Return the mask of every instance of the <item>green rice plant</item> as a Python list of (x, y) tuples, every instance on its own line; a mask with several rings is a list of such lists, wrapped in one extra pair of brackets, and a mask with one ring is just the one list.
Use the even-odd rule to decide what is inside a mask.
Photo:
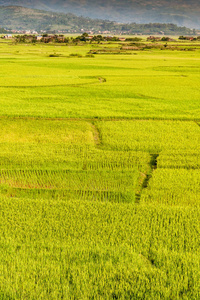
[(169, 121), (164, 121), (140, 120), (129, 121), (125, 120), (114, 122), (110, 121), (100, 122), (97, 123), (100, 133), (102, 139), (102, 143), (105, 148), (113, 150), (127, 151), (131, 150), (138, 151), (143, 151), (153, 153), (161, 153), (161, 154), (165, 151), (176, 151), (174, 150), (183, 151), (193, 151), (200, 152), (200, 142), (199, 127), (193, 122)]
[[(200, 229), (199, 190), (200, 117), (199, 102), (199, 50), (182, 52), (156, 49), (137, 51), (137, 55), (106, 53), (120, 45), (116, 43), (105, 45), (95, 45), (96, 52), (104, 51), (105, 55), (95, 55), (95, 59), (85, 55), (95, 49), (93, 45), (76, 46), (44, 45), (14, 45), (1, 42), (0, 47), (0, 174), (0, 267), (2, 276), (0, 282), (0, 299), (148, 299), (200, 299), (200, 292), (200, 255), (199, 233)], [(57, 58), (49, 57), (56, 52)], [(192, 47), (189, 43), (183, 47)], [(77, 52), (76, 56), (69, 55)]]
[(200, 251), (198, 235), (200, 227), (199, 208), (179, 208), (147, 205), (135, 206), (131, 204), (123, 204), (82, 201), (62, 201), (7, 198), (1, 198), (1, 244), (2, 252), (0, 258), (4, 279), (0, 284), (2, 296), (17, 299), (25, 298), (74, 299), (74, 297), (109, 299), (116, 297), (123, 299), (133, 298), (138, 299), (167, 299), (171, 298), (180, 299), (186, 298), (194, 299), (199, 297), (199, 255)]
[(134, 201), (135, 194), (134, 194), (139, 176), (135, 170), (135, 172), (111, 171), (80, 171), (76, 172), (72, 171), (37, 170), (2, 170), (0, 173), (0, 185), (3, 192), (13, 194), (17, 189), (17, 196), (20, 196), (19, 192), (21, 191), (25, 192), (26, 188), (29, 196), (28, 189), (34, 190), (37, 196), (39, 196), (38, 190), (57, 190), (56, 196), (59, 197), (59, 190), (62, 196), (64, 190), (69, 199), (71, 194), (77, 198), (84, 199), (102, 200), (106, 199), (112, 201)]
[(161, 168), (172, 168), (172, 169), (176, 168), (195, 169), (199, 169), (200, 165), (200, 152), (197, 150), (189, 150), (179, 151), (175, 150), (177, 151), (166, 151), (161, 154), (158, 158), (158, 167)]
[[(199, 51), (190, 52), (152, 50), (138, 51), (136, 55), (121, 54), (120, 57), (115, 55), (96, 55), (95, 59), (88, 57), (84, 57), (89, 51), (93, 49), (93, 45), (77, 46), (43, 45), (8, 45), (1, 42), (0, 53), (0, 115), (7, 116), (17, 116), (67, 118), (77, 118), (81, 117), (88, 118), (94, 117), (103, 118), (170, 119), (189, 120), (199, 120), (199, 92), (197, 88), (199, 80)], [(48, 56), (55, 52), (59, 56), (54, 59)], [(77, 53), (81, 58), (71, 56), (69, 59), (70, 53)], [(105, 78), (106, 82), (102, 84), (97, 78)]]
[(43, 198), (52, 197), (56, 199), (62, 198), (122, 202), (134, 202), (136, 193), (141, 189), (141, 184), (140, 180), (141, 174), (149, 172), (149, 165), (150, 155), (146, 153), (133, 151), (125, 153), (123, 151), (119, 152), (102, 150), (95, 139), (96, 130), (90, 122), (83, 121), (49, 120), (11, 119), (13, 120), (1, 119), (2, 130), (0, 137), (1, 146), (0, 155), (1, 153), (0, 188), (1, 193), (8, 196)]
[(175, 169), (169, 169), (166, 168), (162, 169), (158, 169), (154, 171), (151, 179), (150, 180), (147, 188), (143, 190), (141, 200), (142, 203), (153, 203), (157, 205), (159, 204), (172, 205), (183, 206), (181, 205), (199, 206), (200, 202), (200, 187), (199, 183), (200, 181), (200, 177), (199, 170)]

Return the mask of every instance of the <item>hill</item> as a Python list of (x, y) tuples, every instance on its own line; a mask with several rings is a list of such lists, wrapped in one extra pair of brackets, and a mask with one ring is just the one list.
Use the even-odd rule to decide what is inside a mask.
[(51, 32), (60, 30), (61, 31), (73, 33), (74, 32), (91, 31), (95, 33), (112, 33), (135, 34), (135, 33), (142, 34), (156, 34), (160, 33), (176, 35), (189, 34), (194, 34), (194, 31), (189, 29), (185, 27), (179, 27), (173, 24), (162, 24), (158, 23), (144, 24), (138, 24), (134, 23), (128, 24), (119, 23), (112, 21), (108, 21), (88, 18), (77, 16), (71, 13), (63, 13), (53, 12), (22, 7), (16, 6), (0, 6), (0, 27), (15, 30), (35, 30), (39, 31), (43, 30)]
[(140, 0), (142, 1), (134, 0), (98, 0), (94, 1), (90, 0), (79, 0), (81, 1), (73, 0), (38, 0), (34, 1), (22, 0), (0, 0), (0, 5), (10, 5), (21, 6), (44, 10), (63, 12), (67, 13), (70, 12), (80, 16), (80, 15), (88, 17), (113, 20), (126, 23), (128, 22), (147, 23), (151, 22), (152, 23), (174, 23), (180, 26), (186, 26), (192, 28), (200, 28), (200, 22), (199, 18), (200, 10), (200, 2), (197, 0), (180, 0), (176, 1), (168, 0), (158, 0), (154, 1), (150, 0)]

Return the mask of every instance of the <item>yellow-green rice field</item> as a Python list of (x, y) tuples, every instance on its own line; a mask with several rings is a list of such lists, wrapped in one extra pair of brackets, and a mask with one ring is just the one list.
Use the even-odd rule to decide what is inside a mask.
[[(119, 42), (99, 44), (19, 44), (0, 40), (0, 300), (31, 299), (97, 300), (112, 299), (154, 300), (184, 299), (193, 300), (200, 299), (200, 98), (200, 44), (193, 42), (184, 44), (177, 48), (153, 48), (112, 53), (107, 50), (115, 47), (120, 50), (123, 45)], [(102, 48), (108, 51), (101, 55)], [(98, 54), (88, 55), (92, 51)]]

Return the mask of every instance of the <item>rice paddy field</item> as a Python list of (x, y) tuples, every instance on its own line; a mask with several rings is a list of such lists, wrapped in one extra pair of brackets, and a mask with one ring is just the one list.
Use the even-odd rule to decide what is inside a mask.
[(200, 299), (200, 83), (200, 45), (194, 42), (182, 44), (179, 48), (160, 49), (156, 48), (120, 52), (121, 43), (75, 45), (45, 44), (16, 44), (11, 41), (0, 40), (0, 296), (0, 300), (35, 299), (75, 299), (79, 300), (102, 299)]

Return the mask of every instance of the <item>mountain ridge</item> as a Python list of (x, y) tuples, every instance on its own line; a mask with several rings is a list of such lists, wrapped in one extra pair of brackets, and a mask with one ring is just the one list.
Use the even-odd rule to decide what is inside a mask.
[(200, 22), (199, 18), (200, 10), (200, 4), (198, 0), (179, 0), (175, 2), (171, 0), (155, 0), (153, 3), (152, 0), (112, 0), (108, 1), (104, 0), (96, 0), (95, 2), (91, 0), (79, 0), (81, 1), (73, 0), (37, 0), (33, 2), (29, 2), (28, 0), (0, 0), (0, 5), (8, 6), (10, 5), (19, 6), (50, 11), (68, 13), (70, 12), (80, 16), (103, 19), (126, 23), (134, 22), (141, 23), (157, 22), (162, 23), (174, 23), (180, 26), (186, 26), (192, 28), (200, 28)]
[(162, 24), (158, 23), (144, 24), (139, 24), (133, 23), (129, 24), (125, 24), (117, 22), (98, 19), (93, 19), (86, 17), (80, 17), (75, 15), (71, 13), (61, 13), (49, 11), (35, 9), (18, 6), (0, 6), (0, 27), (5, 28), (12, 30), (30, 30), (54, 32), (79, 33), (85, 31), (96, 33), (106, 33), (129, 34), (157, 34), (161, 33), (170, 35), (187, 34), (195, 34), (194, 31), (189, 29), (185, 27), (179, 27), (173, 24)]

